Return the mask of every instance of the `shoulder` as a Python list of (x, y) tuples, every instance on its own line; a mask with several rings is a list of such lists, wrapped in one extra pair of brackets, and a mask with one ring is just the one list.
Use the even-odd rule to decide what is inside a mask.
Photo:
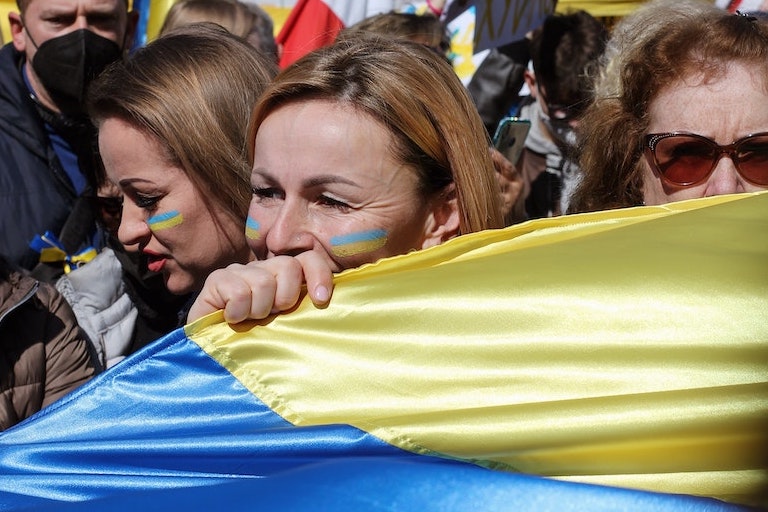
[[(11, 141), (14, 145), (21, 145), (17, 150), (33, 150), (41, 156), (45, 158), (45, 152), (41, 152), (41, 147), (47, 146), (47, 138), (44, 131), (42, 121), (36, 110), (33, 102), (30, 98), (29, 91), (22, 77), (21, 70), (22, 56), (10, 43), (0, 49), (0, 143)], [(13, 145), (7, 149), (14, 150)]]
[(0, 256), (0, 323), (15, 309), (27, 302), (33, 300), (37, 290), (38, 282), (33, 278), (24, 274)]

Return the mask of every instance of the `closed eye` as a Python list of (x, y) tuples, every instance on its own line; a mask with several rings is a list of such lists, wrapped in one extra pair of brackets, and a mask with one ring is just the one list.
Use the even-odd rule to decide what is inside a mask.
[(342, 201), (327, 195), (320, 195), (317, 201), (320, 205), (335, 209), (345, 213), (351, 209), (350, 205)]

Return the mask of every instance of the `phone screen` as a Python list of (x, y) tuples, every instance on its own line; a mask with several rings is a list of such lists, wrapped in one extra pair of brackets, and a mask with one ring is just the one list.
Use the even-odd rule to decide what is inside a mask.
[(500, 121), (493, 139), (494, 147), (498, 150), (509, 160), (514, 164), (517, 164), (530, 128), (530, 121), (513, 117), (505, 117)]

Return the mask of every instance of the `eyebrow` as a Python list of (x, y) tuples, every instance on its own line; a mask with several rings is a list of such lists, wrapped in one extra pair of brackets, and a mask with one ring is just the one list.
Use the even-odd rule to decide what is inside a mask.
[(138, 183), (154, 185), (154, 182), (145, 179), (137, 178), (130, 178), (124, 179), (119, 181), (118, 186), (122, 188)]
[[(313, 176), (302, 181), (302, 186), (306, 188), (310, 188), (330, 184), (344, 184), (358, 188), (362, 188), (361, 185), (353, 181), (338, 175), (319, 175), (317, 176)], [(279, 181), (270, 173), (261, 167), (253, 170), (253, 174), (257, 174), (270, 181), (275, 182)]]
[[(56, 5), (51, 6), (47, 6), (41, 9), (40, 14), (42, 17), (49, 16), (53, 16), (72, 15), (77, 13), (78, 9), (75, 7)], [(96, 14), (112, 14), (118, 10), (109, 5), (105, 4), (97, 4), (86, 7), (86, 16)]]

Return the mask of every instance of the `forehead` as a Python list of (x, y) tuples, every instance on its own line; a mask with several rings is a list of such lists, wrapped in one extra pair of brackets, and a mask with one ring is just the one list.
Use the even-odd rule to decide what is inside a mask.
[(254, 146), (254, 169), (263, 168), (270, 174), (284, 182), (306, 180), (312, 175), (337, 176), (343, 175), (360, 183), (387, 182), (402, 170), (400, 162), (392, 148), (393, 140), (390, 129), (371, 115), (348, 103), (322, 100), (309, 100), (285, 104), (273, 110), (264, 120), (258, 130)]
[(111, 12), (127, 12), (127, 0), (31, 0), (26, 2), (26, 8), (22, 5), (22, 11), (32, 10), (36, 12), (71, 12), (82, 8), (88, 11)]
[(765, 86), (766, 79), (760, 71), (747, 64), (741, 63), (733, 63), (725, 67), (722, 73), (714, 74), (694, 73), (675, 81), (663, 87), (650, 103), (648, 110), (649, 132), (672, 131), (689, 131), (711, 137), (721, 143), (728, 143), (746, 134), (764, 131), (768, 128), (768, 93)]

